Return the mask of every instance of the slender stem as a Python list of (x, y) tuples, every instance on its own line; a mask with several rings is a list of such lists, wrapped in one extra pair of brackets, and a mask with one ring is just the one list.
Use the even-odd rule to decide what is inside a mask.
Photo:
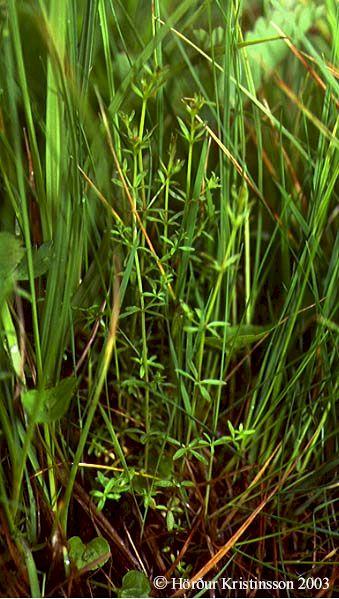
[(74, 458), (72, 467), (69, 475), (64, 497), (60, 517), (60, 523), (66, 539), (67, 537), (67, 529), (68, 511), (74, 484), (78, 469), (94, 417), (101, 395), (111, 360), (115, 343), (119, 312), (119, 288), (117, 278), (114, 279), (114, 298), (109, 328), (108, 336), (102, 354), (102, 360), (99, 361), (99, 369), (96, 383), (94, 386), (94, 393), (91, 399), (87, 415), (80, 437), (78, 445)]

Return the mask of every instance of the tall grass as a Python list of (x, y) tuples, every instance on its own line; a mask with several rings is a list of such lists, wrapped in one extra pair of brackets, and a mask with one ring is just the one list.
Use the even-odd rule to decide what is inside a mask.
[[(109, 595), (119, 590), (125, 572), (141, 569), (150, 581), (158, 574), (192, 579), (229, 577), (296, 580), (299, 576), (327, 578), (334, 597), (338, 428), (335, 407), (338, 390), (338, 254), (336, 181), (338, 170), (338, 10), (335, 2), (201, 2), (82, 0), (7, 0), (1, 4), (0, 107), (0, 160), (1, 182), (0, 233), (0, 461), (1, 593), (16, 596)], [(98, 535), (109, 542), (110, 560), (97, 553), (91, 563), (75, 561), (69, 538), (79, 535), (85, 544)]]

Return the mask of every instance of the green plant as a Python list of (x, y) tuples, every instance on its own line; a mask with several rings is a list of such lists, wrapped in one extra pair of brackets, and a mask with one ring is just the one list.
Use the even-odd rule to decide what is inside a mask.
[(68, 554), (72, 564), (80, 571), (94, 570), (103, 566), (107, 562), (110, 557), (110, 548), (108, 542), (102, 537), (93, 538), (89, 543), (84, 544), (79, 536), (75, 536), (70, 538), (68, 542), (69, 550)]
[(99, 510), (103, 509), (107, 500), (113, 500), (118, 501), (123, 494), (131, 490), (131, 481), (133, 478), (133, 471), (130, 469), (127, 477), (123, 472), (118, 475), (106, 477), (102, 472), (99, 471), (96, 479), (98, 484), (103, 488), (101, 489), (95, 489), (90, 492), (97, 504)]
[(149, 582), (145, 574), (136, 570), (131, 570), (124, 575), (122, 582), (122, 587), (118, 591), (118, 597), (149, 597), (151, 590)]

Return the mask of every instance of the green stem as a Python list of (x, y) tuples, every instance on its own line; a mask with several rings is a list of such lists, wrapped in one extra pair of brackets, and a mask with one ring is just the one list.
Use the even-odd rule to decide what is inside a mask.
[(117, 318), (119, 307), (117, 304), (118, 300), (118, 292), (115, 290), (115, 305), (113, 305), (108, 336), (103, 352), (103, 356), (99, 363), (99, 370), (93, 398), (90, 400), (90, 404), (85, 422), (83, 427), (71, 470), (69, 475), (64, 497), (63, 505), (60, 517), (60, 522), (62, 530), (67, 539), (67, 529), (68, 511), (78, 467), (81, 460), (88, 436), (93, 420), (100, 398), (110, 364), (115, 343), (115, 335), (117, 323)]

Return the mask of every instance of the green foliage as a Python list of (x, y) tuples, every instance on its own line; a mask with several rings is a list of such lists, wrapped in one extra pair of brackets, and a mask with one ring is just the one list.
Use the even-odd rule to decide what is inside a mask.
[(24, 248), (23, 248), (20, 240), (10, 233), (6, 232), (0, 232), (0, 275), (2, 279), (6, 279), (8, 277), (13, 274), (23, 256), (24, 252)]
[(73, 565), (80, 571), (85, 569), (91, 571), (103, 567), (110, 557), (110, 547), (107, 541), (104, 537), (96, 537), (86, 544), (85, 545), (79, 536), (73, 536), (68, 540), (69, 556)]
[[(251, 73), (256, 89), (260, 87), (263, 77), (269, 78), (271, 74), (279, 65), (282, 61), (288, 57), (289, 51), (288, 47), (284, 41), (275, 39), (277, 35), (286, 36), (292, 39), (294, 43), (299, 43), (303, 36), (316, 22), (323, 12), (324, 6), (318, 6), (313, 1), (301, 2), (297, 0), (285, 0), (281, 1), (271, 0), (267, 5), (265, 17), (261, 17), (256, 20), (253, 30), (246, 33), (245, 42), (250, 63)], [(273, 39), (268, 43), (265, 41), (269, 38)]]
[(131, 490), (131, 483), (134, 473), (130, 468), (128, 474), (122, 473), (118, 475), (108, 477), (99, 471), (96, 479), (98, 484), (103, 489), (96, 489), (91, 491), (91, 494), (97, 504), (99, 510), (103, 509), (107, 500), (119, 501), (124, 493), (126, 493)]
[(51, 388), (30, 390), (22, 393), (22, 402), (26, 412), (37, 423), (52, 423), (62, 418), (68, 410), (70, 401), (75, 391), (77, 381), (76, 377), (72, 376), (62, 380), (55, 386)]
[[(39, 277), (43, 275), (48, 271), (53, 255), (53, 246), (52, 242), (48, 242), (43, 244), (37, 248), (33, 248), (32, 252), (33, 268), (35, 277)], [(17, 266), (16, 274), (16, 278), (20, 281), (29, 280), (29, 273), (27, 259), (25, 255)]]
[[(204, 449), (208, 448), (214, 454), (215, 447), (232, 444), (239, 453), (241, 449), (241, 442), (246, 441), (248, 437), (255, 434), (255, 430), (245, 430), (242, 422), (239, 426), (238, 430), (235, 429), (230, 421), (228, 421), (228, 427), (231, 435), (226, 435), (220, 436), (213, 441), (208, 434), (204, 433), (204, 438), (199, 439), (195, 439), (187, 445), (182, 447), (175, 452), (173, 456), (173, 460), (177, 460), (185, 456), (187, 458), (195, 458), (200, 462), (207, 465), (208, 461), (204, 455)], [(213, 381), (205, 381), (209, 384), (213, 384)]]
[(118, 597), (123, 598), (131, 597), (142, 598), (150, 596), (151, 589), (149, 581), (145, 574), (136, 570), (131, 570), (125, 574), (122, 581), (122, 587), (118, 591)]
[(6, 232), (0, 232), (0, 279), (1, 283), (0, 292), (0, 304), (4, 301), (6, 297), (13, 289), (15, 281), (16, 269), (22, 258), (24, 253), (24, 249), (21, 244), (20, 240), (10, 233)]

